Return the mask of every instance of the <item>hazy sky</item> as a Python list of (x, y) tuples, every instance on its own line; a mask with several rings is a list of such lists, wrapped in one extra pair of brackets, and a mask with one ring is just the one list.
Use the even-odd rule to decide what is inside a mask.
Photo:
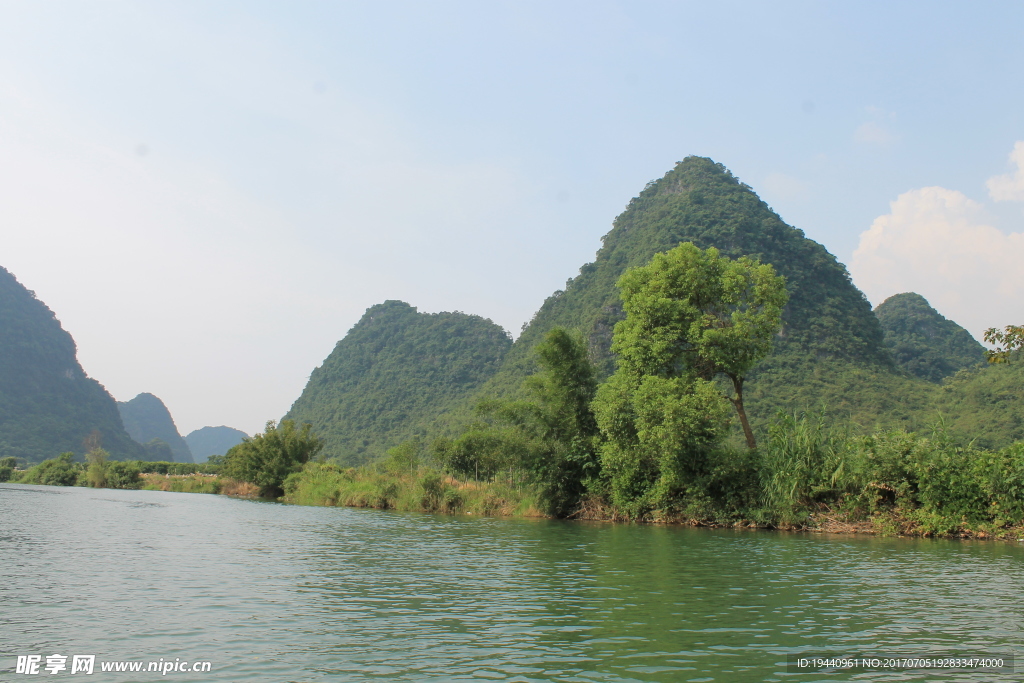
[(120, 401), (148, 391), (164, 399), (182, 432), (223, 423), (252, 433), (286, 412), (315, 368), (369, 305), (400, 298), (425, 311), (459, 310), (489, 317), (515, 335), (547, 296), (592, 259), (613, 218), (644, 186), (690, 153), (712, 157), (754, 188), (779, 214), (848, 264), (855, 281), (875, 304), (896, 292), (916, 290), (978, 337), (986, 327), (1024, 323), (1024, 10), (1020, 3), (631, 2), (388, 2), (97, 2), (0, 2), (0, 262), (51, 308), (78, 343), (80, 362)]

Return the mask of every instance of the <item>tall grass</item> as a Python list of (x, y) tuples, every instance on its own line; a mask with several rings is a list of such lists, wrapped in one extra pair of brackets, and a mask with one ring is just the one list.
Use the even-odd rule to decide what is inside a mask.
[(824, 414), (796, 416), (780, 415), (769, 430), (769, 436), (759, 452), (762, 519), (776, 525), (812, 524), (815, 513), (837, 514), (850, 521), (870, 521), (882, 532), (930, 535), (996, 535), (1024, 524), (1024, 444), (1017, 444), (995, 452), (957, 443), (948, 436), (941, 419), (928, 435), (898, 430), (881, 431), (867, 436), (852, 436), (846, 431), (827, 426)]
[(331, 463), (308, 462), (302, 470), (288, 477), (284, 484), (285, 494), (282, 500), (295, 504), (361, 507), (456, 514), (541, 516), (537, 491), (525, 484), (514, 484), (508, 479), (497, 478), (491, 482), (462, 481), (428, 466), (392, 467), (386, 462), (378, 465), (355, 468), (343, 468)]

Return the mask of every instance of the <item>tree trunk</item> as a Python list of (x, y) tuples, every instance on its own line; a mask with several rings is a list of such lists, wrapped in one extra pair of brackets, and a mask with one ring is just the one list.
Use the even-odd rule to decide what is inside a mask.
[(737, 411), (746, 439), (748, 448), (752, 450), (756, 448), (756, 443), (744, 409), (742, 392), (743, 378), (731, 377), (736, 395), (735, 399), (729, 398), (735, 407)]

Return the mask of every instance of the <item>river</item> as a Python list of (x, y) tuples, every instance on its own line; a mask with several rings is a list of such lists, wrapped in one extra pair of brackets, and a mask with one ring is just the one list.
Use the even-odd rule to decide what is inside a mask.
[[(357, 681), (369, 680), (616, 681), (1018, 680), (1024, 676), (1003, 672), (897, 671), (871, 668), (831, 672), (787, 672), (788, 654), (858, 654), (866, 657), (1024, 654), (1024, 548), (1006, 543), (839, 536), (513, 519), (439, 516), (381, 511), (290, 506), (207, 495), (3, 484), (0, 492), (0, 680)], [(100, 671), (102, 662), (210, 663), (208, 672), (118, 673)], [(67, 656), (67, 669), (34, 677), (16, 674), (17, 657)], [(71, 674), (72, 655), (95, 655), (94, 677)]]

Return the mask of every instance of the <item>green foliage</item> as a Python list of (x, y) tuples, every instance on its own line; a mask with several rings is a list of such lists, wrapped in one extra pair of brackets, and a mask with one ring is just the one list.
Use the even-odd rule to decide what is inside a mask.
[(411, 472), (418, 469), (420, 462), (420, 453), (422, 449), (419, 440), (414, 439), (388, 450), (388, 456), (381, 464), (385, 470), (396, 474)]
[(223, 456), (218, 456), (218, 461), (203, 463), (181, 463), (165, 461), (139, 461), (135, 463), (142, 473), (151, 473), (171, 475), (185, 475), (197, 473), (202, 474), (219, 474), (223, 463)]
[(264, 497), (276, 497), (281, 495), (283, 483), (290, 473), (296, 472), (323, 448), (322, 441), (311, 433), (311, 427), (308, 423), (297, 429), (293, 420), (283, 420), (279, 426), (272, 420), (267, 422), (264, 433), (247, 438), (241, 443), (230, 449), (225, 458), (224, 473), (229, 477), (256, 485)]
[(536, 349), (541, 371), (526, 380), (525, 389), (532, 401), (489, 401), (479, 404), (478, 414), (487, 420), (472, 424), (455, 440), (443, 438), (436, 440), (433, 448), (435, 457), (445, 470), (455, 475), (490, 481), (501, 472), (507, 472), (512, 479), (525, 477), (538, 485), (546, 510), (557, 516), (567, 516), (575, 511), (590, 482), (597, 477), (599, 465), (596, 449), (597, 424), (590, 406), (598, 384), (583, 336), (556, 327)]
[(13, 478), (16, 465), (16, 458), (8, 456), (10, 457), (6, 457), (0, 458), (0, 483), (7, 482)]
[(715, 383), (695, 377), (636, 376), (621, 370), (599, 388), (593, 407), (603, 439), (601, 454), (602, 469), (609, 482), (611, 503), (630, 518), (641, 519), (653, 511), (677, 509), (685, 498), (695, 493), (693, 485), (707, 474), (710, 456), (727, 432), (729, 407)]
[(902, 293), (890, 297), (877, 307), (874, 312), (884, 331), (884, 342), (899, 366), (917, 377), (936, 383), (962, 369), (978, 365), (984, 360), (984, 349), (964, 328), (939, 314), (922, 296), (914, 293)]
[(377, 466), (344, 468), (332, 463), (311, 461), (284, 481), (285, 502), (308, 505), (338, 505), (452, 514), (507, 515), (539, 516), (536, 491), (528, 485), (510, 483), (509, 479), (497, 478), (491, 482), (460, 481), (429, 467), (421, 467), (415, 471), (393, 472)]
[(994, 350), (986, 352), (986, 357), (989, 363), (1006, 363), (1024, 349), (1024, 326), (1008, 325), (1001, 331), (996, 328), (989, 328), (984, 334), (985, 341), (996, 346)]
[(81, 456), (92, 447), (83, 443), (94, 430), (102, 440), (102, 446), (118, 459), (142, 457), (142, 448), (132, 440), (124, 430), (114, 400), (98, 382), (86, 376), (76, 358), (75, 343), (50, 310), (6, 270), (0, 267), (0, 457), (13, 456), (31, 463), (39, 462), (52, 453), (71, 452)]
[(943, 535), (966, 533), (998, 534), (1001, 528), (1024, 525), (1024, 444), (1017, 444), (995, 451), (955, 443), (941, 421), (928, 437), (902, 430), (883, 430), (863, 437), (826, 426), (823, 414), (797, 417), (780, 415), (771, 427), (769, 440), (760, 450), (760, 476), (763, 506), (760, 517), (768, 522), (785, 525), (811, 523), (811, 515), (831, 510), (839, 511), (850, 521), (875, 520), (879, 528), (892, 532)]
[(691, 243), (685, 243), (666, 252), (655, 255), (649, 264), (628, 270), (618, 282), (626, 318), (615, 325), (612, 351), (618, 354), (619, 371), (635, 377), (650, 376), (668, 378), (690, 375), (709, 381), (721, 373), (730, 379), (736, 396), (730, 399), (736, 408), (750, 449), (755, 447), (754, 436), (747, 420), (743, 402), (743, 385), (748, 372), (771, 351), (773, 337), (779, 331), (781, 311), (787, 300), (784, 280), (776, 275), (773, 268), (746, 257), (735, 260), (720, 257), (717, 248), (702, 250)]
[(787, 300), (783, 279), (775, 275), (773, 268), (745, 257), (734, 260), (721, 257), (717, 248), (702, 250), (691, 243), (684, 243), (673, 249), (655, 255), (649, 264), (628, 270), (619, 281), (626, 319), (616, 324), (612, 348), (619, 356), (619, 367), (636, 376), (674, 377), (690, 373), (708, 380), (721, 373), (731, 376), (743, 376), (770, 351), (773, 338), (779, 329), (781, 311)]
[(769, 428), (767, 442), (758, 452), (762, 502), (772, 520), (786, 525), (803, 523), (815, 503), (826, 498), (835, 499), (836, 488), (848, 473), (843, 455), (848, 438), (848, 433), (829, 428), (826, 424), (826, 414), (823, 408), (818, 414), (794, 415), (781, 412)]
[(946, 417), (947, 431), (960, 443), (972, 441), (979, 447), (996, 449), (1024, 440), (1024, 412), (1021, 408), (1024, 403), (1024, 363), (1011, 362), (984, 366), (961, 371), (945, 381), (934, 401), (933, 416), (936, 410)]
[(101, 448), (95, 448), (86, 454), (87, 469), (86, 472), (86, 480), (89, 486), (96, 488), (108, 487), (108, 462), (109, 454)]
[(314, 370), (306, 387), (285, 418), (310, 423), (324, 440), (324, 456), (350, 465), (381, 459), (386, 450), (412, 438), (423, 437), (438, 417), (476, 390), (496, 369), (511, 343), (506, 332), (489, 320), (457, 312), (432, 314), (418, 313), (414, 307), (399, 301), (389, 301), (371, 308), (337, 345), (321, 367)]
[(127, 461), (114, 461), (106, 463), (106, 487), (118, 489), (137, 489), (142, 487), (140, 468), (139, 463)]
[(19, 483), (59, 486), (74, 486), (78, 480), (80, 475), (84, 473), (84, 469), (80, 464), (73, 462), (74, 454), (66, 451), (56, 458), (44, 461), (28, 469), (19, 479)]

